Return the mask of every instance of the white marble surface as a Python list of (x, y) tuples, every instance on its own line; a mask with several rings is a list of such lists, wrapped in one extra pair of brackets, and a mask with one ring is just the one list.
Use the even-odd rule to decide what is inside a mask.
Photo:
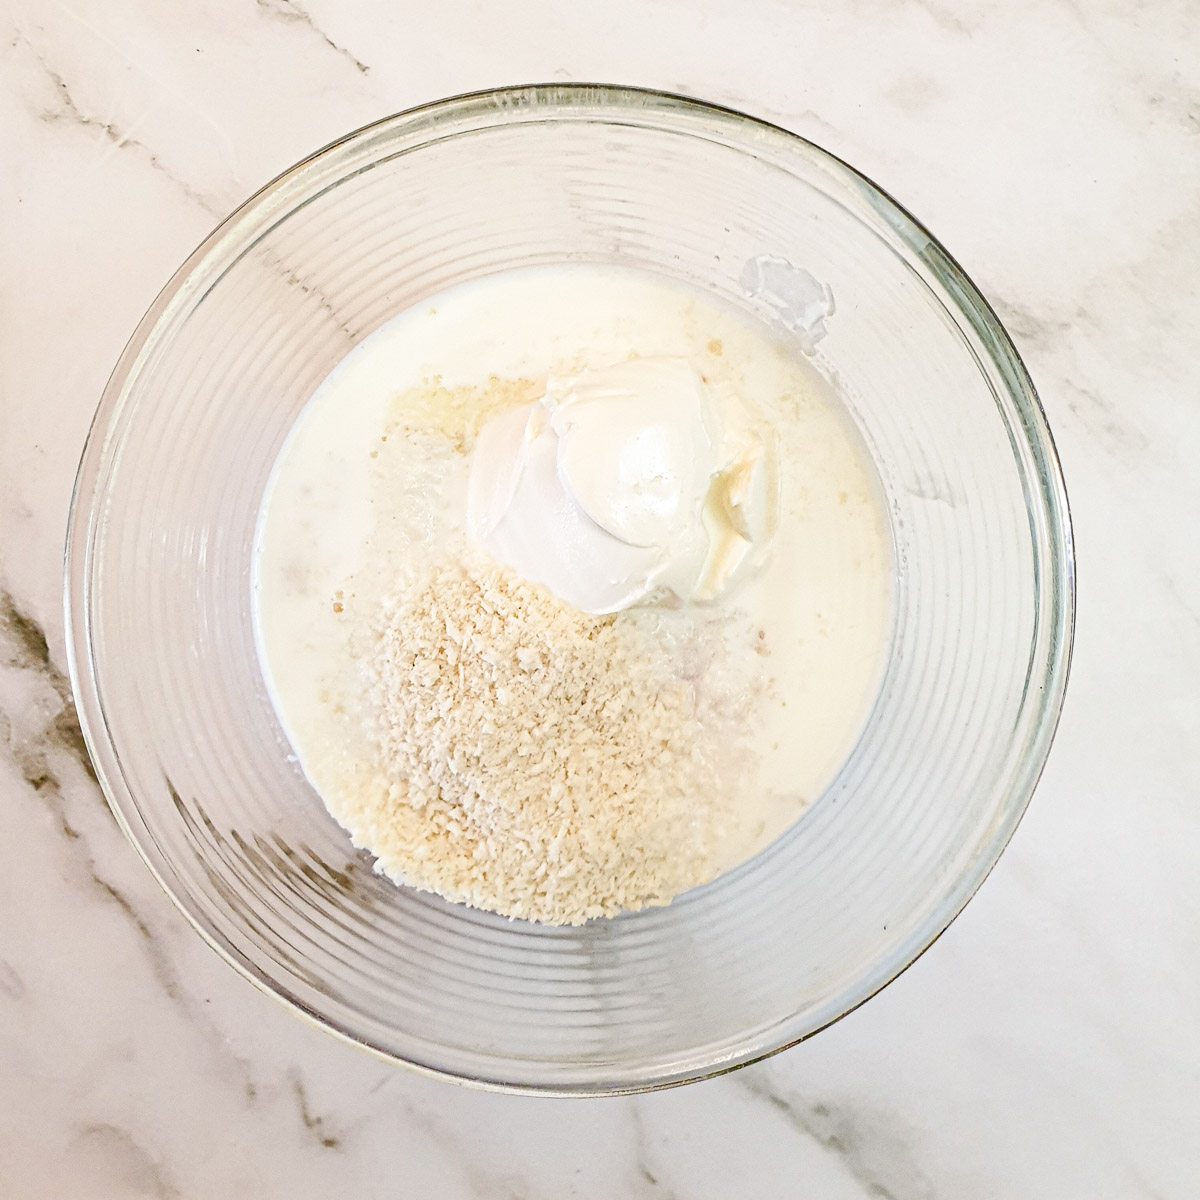
[[(253, 1197), (615, 1198), (811, 1197), (817, 1200), (1050, 1200), (1200, 1197), (1200, 477), (1200, 12), (1193, 0), (1095, 0), (611, 0), (607, 5), (390, 0), (0, 0), (0, 1195), (4, 1200)], [(1075, 672), (1059, 737), (1040, 790), (1011, 848), (967, 912), (913, 969), (859, 1012), (802, 1047), (725, 1079), (644, 1098), (576, 1103), (481, 1095), (390, 1068), (309, 1028), (242, 981), (187, 928), (118, 832), (83, 764), (64, 679), (59, 560), (72, 477), (93, 407), (120, 348), (163, 281), (217, 218), (290, 162), (346, 130), (413, 103), (481, 86), (541, 79), (600, 79), (668, 87), (743, 107), (808, 135), (876, 177), (936, 230), (1004, 315), (1040, 387), (1061, 451), (1075, 510), (1081, 590)]]

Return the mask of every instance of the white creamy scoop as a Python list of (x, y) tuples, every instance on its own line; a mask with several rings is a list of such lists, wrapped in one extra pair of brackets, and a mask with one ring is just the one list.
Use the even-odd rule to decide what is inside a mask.
[(763, 439), (729, 427), (692, 365), (684, 358), (651, 356), (549, 382), (541, 400), (491, 419), (481, 430), (471, 458), (466, 526), (471, 537), (498, 561), (580, 609), (594, 614), (619, 611), (664, 588), (682, 600), (712, 600), (766, 541), (773, 527), (776, 483), (773, 457)]

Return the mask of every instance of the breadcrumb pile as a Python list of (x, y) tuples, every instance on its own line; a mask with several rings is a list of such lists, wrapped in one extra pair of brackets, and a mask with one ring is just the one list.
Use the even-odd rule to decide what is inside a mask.
[(680, 675), (668, 649), (631, 613), (599, 618), (583, 614), (503, 568), (454, 560), (438, 564), (428, 577), (387, 607), (371, 653), (364, 657), (372, 733), (386, 780), (356, 798), (354, 810), (339, 814), (358, 844), (369, 846), (383, 871), (397, 881), (498, 913), (553, 924), (570, 924), (662, 903), (709, 878), (713, 842), (719, 835), (714, 776), (706, 763), (694, 685)]

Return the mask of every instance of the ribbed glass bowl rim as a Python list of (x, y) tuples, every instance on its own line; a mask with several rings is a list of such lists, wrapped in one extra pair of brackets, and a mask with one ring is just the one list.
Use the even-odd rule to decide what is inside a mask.
[[(653, 89), (590, 82), (506, 86), (449, 97), (387, 116), (350, 133), (296, 163), (254, 194), (217, 226), (173, 275), (137, 326), (106, 385), (87, 436), (72, 495), (65, 548), (64, 601), (68, 668), (82, 730), (103, 794), (122, 829), (171, 900), (207, 943), (249, 981), (312, 1023), (388, 1061), (471, 1086), (505, 1092), (590, 1096), (648, 1092), (716, 1076), (783, 1051), (841, 1019), (899, 976), (944, 932), (979, 888), (1012, 837), (1040, 777), (1058, 724), (1070, 668), (1075, 618), (1074, 557), (1069, 504), (1053, 439), (1031, 378), (999, 318), (963, 270), (927, 229), (878, 185), (839, 158), (797, 134), (728, 107)], [(668, 132), (716, 135), (750, 153), (758, 146), (808, 161), (861, 195), (888, 224), (883, 234), (924, 264), (956, 306), (956, 314), (977, 334), (1021, 419), (1009, 435), (1026, 443), (1037, 469), (1036, 483), (1045, 515), (1040, 584), (1049, 600), (1045, 659), (1041, 664), (1043, 697), (1025, 761), (1010, 791), (1006, 813), (943, 903), (894, 955), (886, 975), (819, 1027), (785, 1033), (774, 1046), (748, 1046), (687, 1077), (594, 1085), (514, 1084), (498, 1078), (476, 1078), (401, 1057), (309, 1007), (226, 941), (172, 884), (173, 867), (144, 829), (138, 800), (126, 784), (101, 701), (91, 635), (92, 556), (104, 509), (102, 484), (119, 438), (124, 400), (173, 308), (186, 301), (193, 281), (209, 259), (227, 254), (271, 217), (287, 212), (287, 195), (332, 156), (368, 142), (406, 141), (411, 149), (475, 131), (472, 118), (487, 118), (488, 125), (589, 119), (610, 123), (624, 113), (650, 129), (657, 114)]]

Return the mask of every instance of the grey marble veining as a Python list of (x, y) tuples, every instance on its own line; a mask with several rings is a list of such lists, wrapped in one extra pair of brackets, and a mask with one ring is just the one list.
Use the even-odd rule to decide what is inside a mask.
[[(1188, 0), (1096, 3), (978, 0), (776, 0), (500, 6), (469, 0), (442, 5), (324, 0), (110, 0), (9, 0), (0, 10), (0, 1194), (5, 1200), (311, 1196), (723, 1200), (734, 1195), (859, 1200), (1184, 1200), (1200, 1194), (1200, 825), (1200, 755), (1200, 483), (1200, 10)], [(1075, 670), (1061, 731), (1038, 794), (1008, 853), (966, 912), (919, 963), (864, 1008), (803, 1046), (724, 1079), (647, 1097), (581, 1103), (478, 1094), (390, 1068), (309, 1027), (235, 976), (183, 922), (122, 837), (90, 773), (64, 674), (61, 548), (73, 474), (94, 406), (123, 344), (159, 288), (215, 221), (288, 164), (350, 129), (415, 102), (497, 83), (594, 78), (665, 87), (744, 108), (812, 138), (873, 176), (932, 227), (992, 300), (1027, 360), (1057, 436), (1075, 512), (1080, 588)]]

